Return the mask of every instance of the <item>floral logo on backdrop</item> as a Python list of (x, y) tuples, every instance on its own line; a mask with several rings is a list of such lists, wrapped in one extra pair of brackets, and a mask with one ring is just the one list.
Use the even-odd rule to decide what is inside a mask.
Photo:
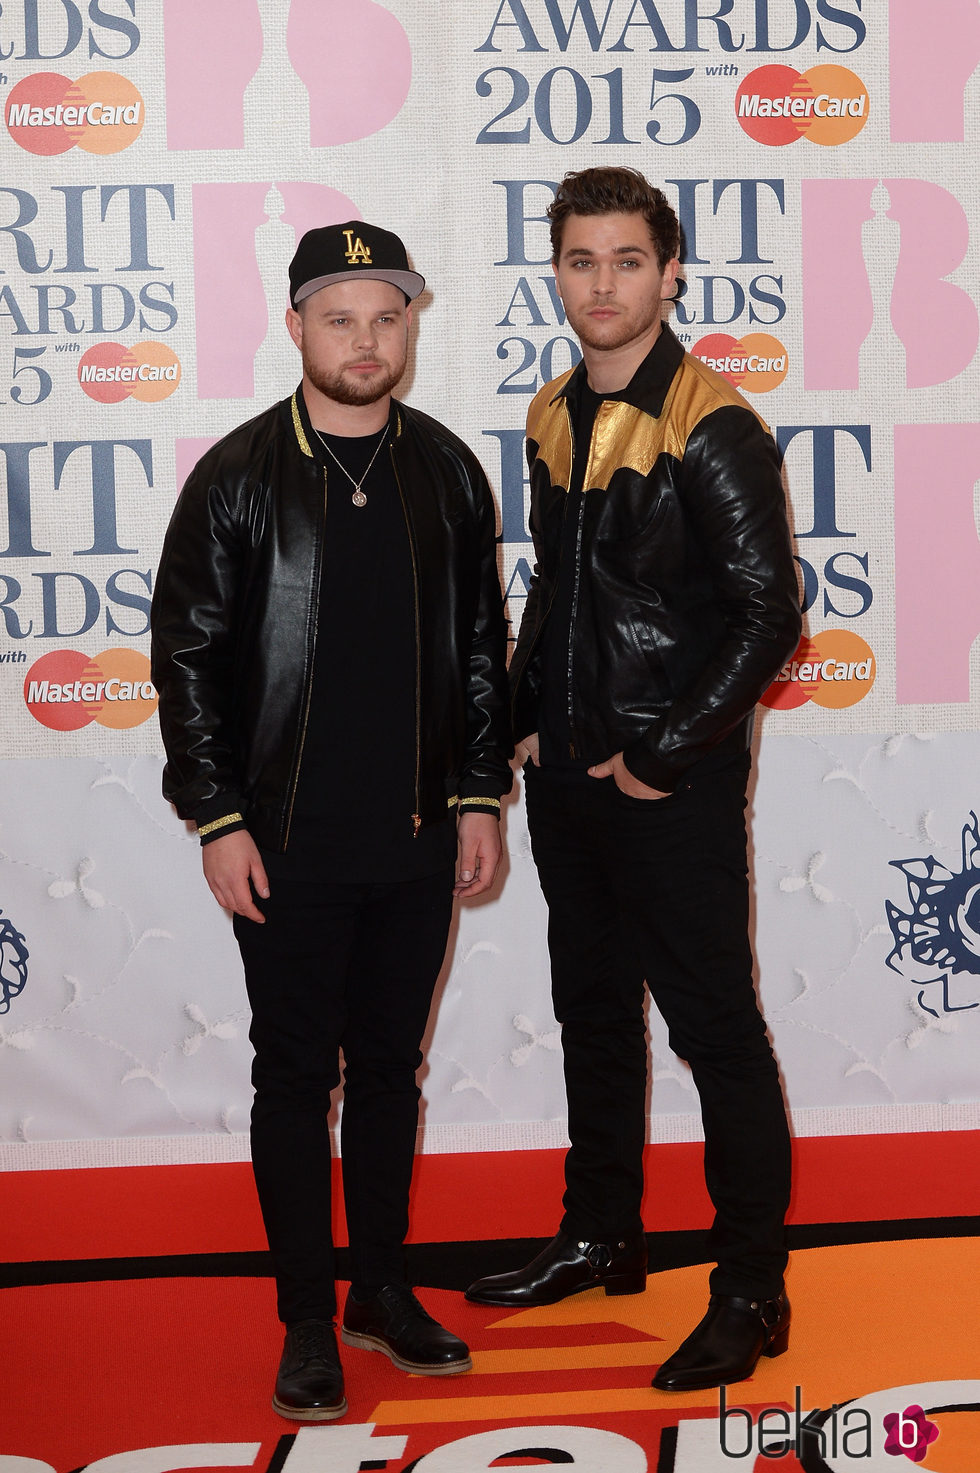
[(24, 938), (0, 911), (0, 1014), (8, 1013), (12, 999), (22, 991), (27, 982), (28, 972), (27, 963), (29, 954)]
[(918, 1003), (932, 1017), (980, 1007), (980, 996), (965, 1002), (954, 1001), (951, 983), (954, 978), (980, 978), (980, 829), (976, 813), (972, 813), (962, 832), (962, 864), (959, 872), (952, 872), (932, 856), (890, 862), (905, 875), (910, 909), (907, 913), (886, 899), (885, 908), (894, 943), (886, 964), (919, 988)]

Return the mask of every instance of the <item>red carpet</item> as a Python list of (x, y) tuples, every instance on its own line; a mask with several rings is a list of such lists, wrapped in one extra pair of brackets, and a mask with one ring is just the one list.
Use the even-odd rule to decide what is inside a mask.
[[(269, 1468), (282, 1437), (300, 1429), (275, 1415), (268, 1402), (280, 1345), (271, 1282), (254, 1279), (166, 1279), (9, 1289), (4, 1292), (5, 1359), (0, 1467), (18, 1473), (5, 1459), (30, 1457), (63, 1471), (136, 1450), (168, 1448), (169, 1454), (115, 1464), (115, 1473), (204, 1466)], [(622, 1467), (692, 1473), (725, 1465), (684, 1457), (662, 1462), (663, 1432), (691, 1419), (719, 1452), (718, 1392), (672, 1397), (649, 1389), (651, 1370), (682, 1334), (703, 1294), (704, 1269), (692, 1268), (651, 1276), (646, 1294), (611, 1300), (596, 1290), (549, 1309), (510, 1314), (476, 1308), (445, 1291), (421, 1291), (427, 1306), (467, 1338), (473, 1350), (474, 1373), (460, 1378), (405, 1377), (381, 1355), (344, 1349), (350, 1409), (343, 1423), (310, 1430), (322, 1457), (308, 1466), (335, 1473), (376, 1465), (367, 1438), (395, 1438), (400, 1449), (386, 1466), (406, 1470), (417, 1458), (480, 1433), (493, 1434), (494, 1457), (434, 1465), (431, 1473), (483, 1469), (505, 1454), (536, 1447), (575, 1455), (577, 1428), (599, 1428), (629, 1440), (646, 1458)], [(980, 1400), (976, 1334), (980, 1247), (976, 1241), (944, 1240), (808, 1250), (795, 1254), (790, 1280), (797, 1320), (787, 1355), (761, 1362), (753, 1379), (729, 1390), (728, 1406), (793, 1408), (798, 1386), (803, 1408), (830, 1407), (879, 1389), (974, 1379), (972, 1402)], [(980, 1409), (944, 1414), (939, 1437), (920, 1466), (941, 1473), (975, 1473), (980, 1459)], [(331, 1455), (359, 1427), (361, 1454), (355, 1461)], [(730, 1446), (745, 1447), (744, 1418), (730, 1422)], [(760, 1464), (796, 1470), (799, 1461), (791, 1455)], [(617, 1462), (585, 1465), (614, 1473)], [(957, 1308), (951, 1313), (949, 1287), (955, 1283)]]
[[(161, 1254), (248, 1251), (266, 1247), (248, 1163), (220, 1165), (6, 1173), (3, 1193), (9, 1209), (0, 1217), (0, 1262)], [(794, 1192), (790, 1223), (851, 1222), (980, 1214), (980, 1131), (936, 1134), (803, 1138), (794, 1142)], [(414, 1176), (411, 1242), (444, 1242), (552, 1236), (560, 1210), (563, 1151), (547, 1151), (418, 1156)], [(695, 1143), (647, 1147), (645, 1221), (648, 1231), (661, 1232), (707, 1227), (712, 1216), (702, 1177), (702, 1146)], [(339, 1163), (335, 1162), (336, 1242), (345, 1243)]]
[[(380, 1355), (343, 1348), (350, 1411), (341, 1423), (302, 1430), (273, 1413), (269, 1401), (281, 1340), (270, 1279), (223, 1275), (220, 1265), (200, 1274), (160, 1255), (252, 1253), (263, 1245), (246, 1169), (236, 1166), (9, 1174), (0, 1240), (8, 1267), (2, 1296), (4, 1364), (0, 1387), (0, 1473), (67, 1473), (105, 1459), (98, 1473), (161, 1473), (176, 1468), (247, 1467), (267, 1473), (352, 1473), (375, 1467), (402, 1473), (480, 1473), (481, 1469), (568, 1464), (599, 1473), (720, 1473), (722, 1469), (898, 1472), (912, 1465), (938, 1473), (976, 1473), (980, 1466), (980, 1241), (941, 1234), (936, 1218), (976, 1215), (975, 1137), (951, 1137), (859, 1138), (838, 1150), (833, 1179), (848, 1153), (882, 1152), (874, 1186), (883, 1218), (904, 1202), (908, 1233), (899, 1241), (840, 1242), (794, 1249), (789, 1282), (795, 1317), (788, 1354), (761, 1362), (752, 1380), (730, 1389), (722, 1426), (717, 1391), (673, 1397), (650, 1390), (651, 1371), (688, 1330), (704, 1304), (706, 1269), (698, 1264), (653, 1274), (643, 1295), (611, 1299), (594, 1290), (552, 1308), (514, 1314), (471, 1306), (450, 1290), (421, 1289), (423, 1302), (471, 1344), (475, 1371), (459, 1379), (406, 1377)], [(553, 1206), (533, 1184), (551, 1190), (552, 1161), (509, 1157), (507, 1180), (523, 1177), (526, 1193), (490, 1217), (472, 1195), (502, 1190), (499, 1158), (422, 1158), (414, 1236), (430, 1242), (454, 1221), (456, 1238), (551, 1233)], [(798, 1390), (802, 1412), (867, 1399), (874, 1415), (841, 1409), (826, 1425), (823, 1462), (759, 1453), (757, 1423), (764, 1408), (770, 1432), (792, 1431)], [(814, 1224), (816, 1195), (843, 1234), (840, 1204), (846, 1195), (868, 1221), (872, 1193), (866, 1170), (843, 1191), (828, 1178), (817, 1194), (817, 1167), (811, 1157), (799, 1193)], [(883, 1413), (902, 1413), (917, 1403), (939, 1432), (921, 1460), (886, 1452)], [(696, 1202), (673, 1197), (674, 1229), (697, 1225)], [(440, 1176), (457, 1184), (452, 1196), (433, 1201)], [(820, 1148), (830, 1164), (832, 1142), (802, 1142)], [(672, 1148), (672, 1171), (690, 1148)], [(74, 1271), (84, 1282), (52, 1282)]]

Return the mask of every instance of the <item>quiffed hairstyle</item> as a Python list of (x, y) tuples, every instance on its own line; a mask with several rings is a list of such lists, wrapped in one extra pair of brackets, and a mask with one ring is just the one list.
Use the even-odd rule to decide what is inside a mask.
[(679, 255), (680, 235), (678, 219), (665, 194), (650, 184), (640, 172), (629, 167), (599, 166), (565, 175), (547, 212), (554, 260), (559, 259), (565, 223), (570, 215), (586, 216), (617, 213), (644, 215), (662, 271), (668, 261)]

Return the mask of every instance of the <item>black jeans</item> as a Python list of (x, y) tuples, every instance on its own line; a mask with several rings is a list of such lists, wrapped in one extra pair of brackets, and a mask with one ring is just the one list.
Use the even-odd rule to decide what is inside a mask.
[(415, 1077), (435, 982), (444, 958), (452, 907), (453, 869), (423, 879), (382, 885), (274, 882), (272, 899), (259, 903), (267, 918), (264, 925), (235, 917), (252, 1015), (250, 1037), (254, 1048), (251, 1141), (255, 1179), (276, 1275), (280, 1318), (287, 1323), (307, 1318), (332, 1318), (336, 1312), (335, 1263), (331, 1231), (331, 1158), (327, 1118), (331, 1091), (340, 1080), (339, 1051), (344, 1055), (344, 1102), (341, 1126), (342, 1167), (353, 1284), (361, 1296), (405, 1277), (401, 1249), (408, 1227), (408, 1204), (416, 1138), (419, 1092)]
[(778, 1073), (754, 991), (748, 929), (748, 882), (744, 814), (748, 756), (656, 800), (634, 799), (620, 792), (613, 780), (528, 766), (524, 773), (531, 846), (548, 906), (554, 1009), (562, 1031), (569, 1132), (563, 1229), (575, 1238), (607, 1242), (641, 1231), (648, 1047), (644, 1019), (644, 982), (668, 1026), (671, 1048), (690, 1065), (700, 1098), (705, 1140), (705, 1180), (716, 1212), (709, 1241), (718, 1265), (711, 1273), (712, 1292), (767, 1297), (779, 1292), (786, 1261), (783, 1222), (789, 1198), (791, 1148)]

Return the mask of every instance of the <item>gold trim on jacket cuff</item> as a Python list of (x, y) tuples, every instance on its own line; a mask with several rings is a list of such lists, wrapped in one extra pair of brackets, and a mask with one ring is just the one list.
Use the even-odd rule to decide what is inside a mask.
[(198, 826), (198, 836), (202, 837), (235, 823), (245, 822), (243, 816), (240, 812), (234, 812), (202, 826)]

